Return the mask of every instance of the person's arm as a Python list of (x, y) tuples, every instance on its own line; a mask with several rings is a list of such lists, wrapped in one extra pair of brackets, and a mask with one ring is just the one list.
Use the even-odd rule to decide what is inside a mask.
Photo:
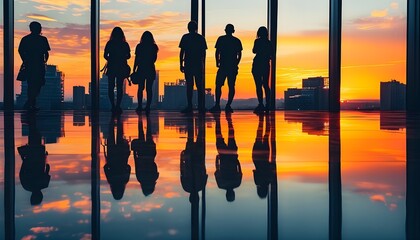
[(217, 47), (215, 52), (216, 66), (219, 67), (220, 67), (220, 51)]
[(49, 58), (49, 53), (47, 50), (44, 54), (44, 63), (48, 63), (47, 62)]
[(26, 47), (24, 47), (25, 43), (24, 45), (24, 40), (22, 39), (19, 45), (18, 50), (20, 57), (24, 65), (26, 61), (26, 52), (24, 48)]
[(255, 55), (257, 52), (257, 40), (255, 40), (254, 43), (252, 51)]
[(156, 44), (155, 47), (155, 51), (153, 52), (154, 56), (153, 54), (153, 60), (152, 58), (153, 62), (154, 63), (155, 63), (157, 59), (157, 54), (159, 50)]
[(108, 50), (109, 46), (108, 43), (107, 43), (104, 50), (104, 57), (108, 62), (109, 58), (109, 48)]
[(180, 70), (183, 74), (184, 72), (184, 61), (185, 53), (185, 49), (181, 48), (180, 51), (179, 57), (180, 61)]
[(44, 59), (44, 63), (48, 63), (47, 62), (49, 58), (49, 52), (51, 49), (47, 38), (43, 38), (45, 39), (45, 46)]
[(243, 50), (237, 52), (237, 65), (240, 63), (242, 55), (242, 51)]
[(131, 57), (131, 51), (130, 47), (128, 43), (126, 43), (126, 47), (127, 51), (126, 59), (130, 59)]
[(135, 51), (135, 58), (133, 68), (133, 72), (136, 72), (136, 68), (138, 67), (139, 61), (140, 53), (138, 49), (139, 49), (139, 48), (138, 44)]

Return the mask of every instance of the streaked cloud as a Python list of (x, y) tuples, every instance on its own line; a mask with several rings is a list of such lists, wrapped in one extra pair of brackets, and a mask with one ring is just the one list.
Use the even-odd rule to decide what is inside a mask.
[(51, 227), (33, 227), (29, 230), (32, 231), (32, 232), (37, 234), (40, 233), (48, 233), (56, 231), (58, 231), (58, 228), (50, 226)]
[(57, 20), (53, 18), (49, 17), (45, 15), (37, 14), (27, 14), (26, 17), (32, 19), (36, 20), (45, 21), (56, 22)]
[(395, 29), (405, 23), (406, 17), (398, 16), (390, 16), (384, 17), (386, 16), (382, 17), (375, 17), (359, 18), (353, 21), (353, 24), (360, 30), (364, 30), (383, 29)]
[(397, 2), (392, 2), (390, 5), (391, 8), (394, 9), (398, 9), (399, 7), (399, 3)]

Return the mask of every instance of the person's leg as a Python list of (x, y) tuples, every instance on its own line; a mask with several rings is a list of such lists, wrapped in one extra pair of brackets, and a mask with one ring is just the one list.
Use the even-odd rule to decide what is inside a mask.
[(270, 90), (268, 80), (269, 82), (269, 66), (268, 68), (262, 75), (262, 86), (263, 84), (266, 100), (266, 107), (268, 111), (270, 107), (271, 90), (270, 92)]
[(150, 111), (151, 102), (152, 102), (153, 93), (152, 88), (154, 80), (155, 79), (147, 79), (146, 82), (146, 88), (147, 98), (146, 111)]
[(198, 110), (201, 112), (205, 111), (205, 90), (203, 78), (203, 73), (202, 71), (198, 71), (195, 76), (195, 81), (197, 89)]
[(136, 110), (137, 111), (142, 111), (142, 103), (143, 95), (144, 85), (145, 79), (140, 79), (138, 86), (137, 96), (138, 100), (138, 106)]
[(121, 109), (121, 105), (123, 93), (123, 88), (124, 78), (117, 78), (117, 98), (116, 107), (117, 109)]
[(113, 111), (115, 108), (114, 94), (115, 82), (115, 76), (111, 75), (109, 75), (108, 78), (108, 95), (111, 105)]
[(194, 84), (193, 80), (193, 76), (191, 72), (189, 71), (185, 71), (185, 75), (186, 85), (187, 105), (187, 109), (186, 107), (182, 112), (184, 113), (188, 113), (192, 111), (192, 104), (193, 88), (193, 84)]
[(261, 79), (261, 75), (256, 72), (253, 72), (253, 76), (256, 88), (256, 93), (259, 105), (263, 104), (262, 85)]
[(228, 97), (228, 101), (226, 105), (226, 109), (231, 112), (233, 112), (231, 108), (231, 104), (234, 98), (235, 92), (235, 84), (237, 75), (237, 71), (233, 71), (235, 72), (232, 72), (227, 75), (228, 81), (229, 92)]
[(215, 106), (219, 107), (220, 109), (220, 101), (222, 92), (221, 89), (224, 84), (224, 83), (226, 76), (223, 70), (219, 69), (217, 72), (216, 76), (215, 85), (215, 98), (216, 96), (215, 102)]

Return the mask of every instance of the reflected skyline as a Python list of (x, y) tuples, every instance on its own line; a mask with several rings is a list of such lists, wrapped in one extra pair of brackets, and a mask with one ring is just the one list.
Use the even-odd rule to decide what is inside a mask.
[[(94, 235), (106, 239), (145, 239), (157, 236), (164, 239), (217, 238), (222, 239), (238, 237), (255, 239), (298, 238), (358, 238), (362, 236), (377, 239), (416, 236), (413, 230), (419, 224), (408, 213), (415, 214), (416, 204), (415, 166), (408, 163), (415, 161), (416, 153), (411, 146), (415, 146), (416, 126), (410, 125), (397, 131), (381, 128), (381, 113), (342, 112), (338, 117), (310, 112), (306, 114), (278, 112), (258, 116), (245, 111), (238, 111), (231, 115), (184, 115), (171, 112), (153, 112), (147, 116), (128, 111), (118, 119), (113, 119), (107, 114), (101, 114), (98, 121), (102, 131), (97, 142), (109, 145), (121, 143), (119, 160), (105, 158), (102, 145), (97, 160), (98, 174), (96, 182), (92, 163), (90, 131), (93, 122), (86, 119), (86, 125), (75, 125), (72, 112), (48, 112), (49, 116), (37, 114), (37, 126), (48, 125), (48, 120), (54, 126), (64, 126), (50, 128), (48, 133), (54, 135), (62, 134), (55, 143), (45, 144), (51, 176), (48, 187), (42, 190), (43, 200), (37, 207), (30, 204), (31, 193), (25, 190), (19, 177), (22, 161), (17, 148), (27, 144), (30, 136), (43, 136), (41, 130), (22, 125), (21, 114), (17, 113), (11, 118), (14, 126), (0, 130), (14, 130), (12, 134), (0, 141), (1, 146), (10, 146), (10, 139), (14, 143), (13, 152), (16, 163), (10, 172), (10, 166), (0, 169), (0, 175), (10, 180), (10, 173), (14, 174), (12, 185), (8, 182), (0, 192), (14, 191), (15, 198), (6, 197), (12, 207), (0, 217), (0, 222), (16, 223), (16, 238), (35, 236), (39, 238), (78, 239)], [(233, 154), (237, 162), (233, 161), (224, 166), (220, 154)], [(235, 200), (228, 202), (225, 185), (234, 188)], [(228, 171), (229, 184), (217, 175)], [(234, 148), (226, 150), (223, 146), (229, 146), (229, 139)], [(249, 218), (255, 219), (255, 224), (249, 225)], [(136, 138), (139, 142), (142, 148), (136, 148)], [(7, 116), (0, 117), (6, 125)], [(96, 196), (90, 193), (98, 187)], [(398, 119), (396, 126), (405, 119)], [(23, 136), (26, 130), (29, 136)], [(302, 127), (308, 124), (313, 127)]]

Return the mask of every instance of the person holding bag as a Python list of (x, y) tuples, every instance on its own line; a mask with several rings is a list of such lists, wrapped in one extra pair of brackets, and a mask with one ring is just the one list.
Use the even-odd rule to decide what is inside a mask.
[[(108, 77), (108, 93), (109, 99), (111, 103), (113, 113), (120, 114), (122, 113), (121, 104), (123, 93), (123, 85), (125, 78), (129, 78), (130, 72), (129, 67), (126, 61), (131, 57), (129, 44), (127, 42), (123, 30), (119, 27), (115, 27), (112, 31), (110, 38), (105, 47), (104, 56), (107, 61), (106, 68), (106, 74)], [(115, 82), (117, 85), (117, 100), (115, 104), (114, 98), (114, 94)]]
[(133, 83), (138, 83), (138, 92), (137, 90), (138, 106), (136, 112), (138, 113), (142, 111), (142, 107), (143, 91), (146, 85), (147, 101), (146, 106), (144, 110), (147, 115), (150, 111), (150, 107), (153, 95), (152, 90), (153, 83), (156, 77), (155, 63), (157, 59), (158, 47), (151, 32), (146, 30), (141, 36), (140, 43), (136, 46), (135, 55), (135, 59), (133, 69), (133, 74), (131, 75), (131, 79)]

